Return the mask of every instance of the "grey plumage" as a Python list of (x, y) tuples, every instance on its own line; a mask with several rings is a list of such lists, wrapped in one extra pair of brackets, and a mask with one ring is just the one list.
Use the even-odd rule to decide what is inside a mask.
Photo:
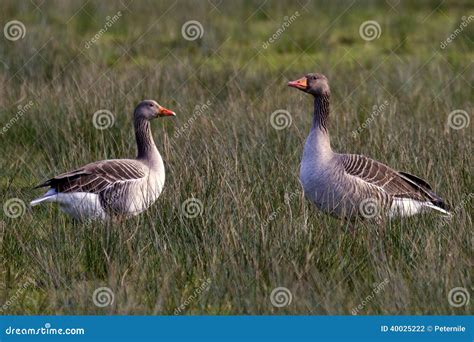
[(59, 202), (61, 208), (73, 216), (80, 219), (93, 217), (103, 219), (115, 215), (136, 215), (150, 206), (161, 193), (165, 179), (165, 171), (162, 158), (154, 143), (150, 127), (150, 121), (158, 116), (175, 116), (174, 112), (168, 110), (162, 107), (154, 101), (145, 100), (138, 105), (134, 112), (134, 124), (137, 147), (137, 159), (117, 159), (100, 161), (88, 164), (73, 171), (61, 174), (48, 180), (36, 187), (50, 187), (49, 191), (43, 196), (30, 203), (34, 205), (44, 202)]
[(300, 173), (300, 177), (306, 196), (322, 210), (338, 217), (345, 218), (363, 217), (368, 218), (379, 218), (384, 215), (393, 216), (408, 216), (428, 210), (436, 210), (449, 216), (445, 202), (435, 193), (427, 182), (417, 177), (404, 172), (399, 172), (381, 163), (361, 155), (334, 153), (331, 147), (327, 125), (329, 114), (330, 90), (327, 79), (323, 74), (309, 74), (303, 78), (289, 83), (289, 86), (297, 88), (314, 96), (314, 102), (313, 125), (304, 147)]

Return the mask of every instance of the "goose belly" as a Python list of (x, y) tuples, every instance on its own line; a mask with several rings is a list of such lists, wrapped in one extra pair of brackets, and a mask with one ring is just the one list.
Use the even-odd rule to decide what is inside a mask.
[(317, 188), (311, 187), (303, 187), (306, 198), (312, 202), (317, 208), (324, 212), (340, 218), (348, 218), (358, 214), (358, 206), (354, 204), (350, 197), (333, 188), (325, 188), (321, 187)]
[(77, 192), (73, 193), (60, 193), (56, 195), (55, 201), (59, 203), (60, 209), (71, 216), (79, 220), (90, 219), (105, 219), (106, 214), (101, 205), (100, 200), (98, 195), (96, 194), (81, 192)]
[(152, 192), (146, 193), (141, 193), (139, 192), (131, 194), (128, 198), (126, 202), (127, 202), (124, 209), (124, 214), (132, 216), (138, 215), (150, 207), (158, 198), (161, 193), (161, 190), (157, 190)]
[(122, 205), (119, 205), (120, 210), (116, 210), (126, 215), (133, 216), (137, 215), (148, 209), (158, 198), (163, 190), (164, 180), (158, 179), (153, 181), (152, 182), (150, 178), (150, 182), (137, 184), (133, 187), (129, 189), (126, 194), (126, 198), (123, 199)]
[(306, 167), (303, 163), (300, 172), (300, 178), (306, 198), (316, 205), (317, 208), (323, 211), (338, 217), (344, 217), (351, 216), (357, 208), (351, 200), (350, 191), (344, 190), (337, 178), (337, 172), (330, 174), (327, 170), (319, 169), (316, 167)]

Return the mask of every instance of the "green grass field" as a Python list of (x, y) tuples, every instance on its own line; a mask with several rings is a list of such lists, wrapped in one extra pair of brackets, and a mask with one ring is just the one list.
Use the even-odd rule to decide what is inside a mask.
[[(472, 218), (472, 125), (465, 121), (455, 130), (448, 114), (456, 110), (464, 111), (462, 119), (471, 119), (473, 108), (474, 6), (472, 1), (278, 1), (122, 1), (49, 1), (43, 3), (11, 0), (0, 3), (1, 27), (13, 20), (21, 21), (20, 34), (3, 33), (0, 51), (1, 194), (4, 208), (1, 219), (0, 310), (5, 314), (352, 314), (473, 314), (472, 303), (453, 307), (448, 300), (449, 290), (460, 286), (472, 294), (473, 237)], [(304, 199), (298, 177), (302, 146), (311, 126), (312, 98), (286, 86), (287, 82), (310, 72), (321, 72), (330, 79), (332, 108), (329, 129), (334, 151), (364, 154), (399, 169), (425, 178), (449, 204), (456, 215), (449, 222), (430, 214), (376, 225), (360, 223), (352, 235), (346, 223), (319, 212)], [(167, 178), (164, 191), (154, 206), (144, 214), (119, 224), (106, 226), (97, 222), (78, 223), (63, 214), (54, 204), (30, 208), (28, 203), (42, 192), (31, 188), (54, 175), (96, 160), (135, 156), (132, 111), (139, 101), (148, 97), (177, 112), (177, 119), (158, 119), (152, 123), (155, 140), (166, 164)], [(102, 130), (94, 128), (93, 113), (103, 109), (113, 112), (113, 126)], [(278, 131), (271, 124), (271, 114), (279, 109), (289, 111), (292, 125)], [(104, 308), (93, 303), (94, 290), (106, 286), (115, 300)], [(196, 217), (188, 217), (181, 206), (189, 198), (197, 198), (202, 204)], [(375, 21), (381, 29), (368, 39), (358, 31), (366, 21)], [(280, 286), (289, 290), (279, 298), (285, 306), (272, 305), (271, 292)], [(190, 20), (199, 21), (196, 38), (182, 28)], [(384, 107), (373, 116), (374, 107)]]

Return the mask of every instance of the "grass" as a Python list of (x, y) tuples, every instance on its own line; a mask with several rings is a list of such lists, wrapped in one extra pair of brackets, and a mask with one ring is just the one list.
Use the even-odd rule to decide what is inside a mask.
[[(164, 193), (149, 211), (120, 225), (106, 227), (99, 223), (76, 223), (52, 205), (21, 209), (18, 218), (2, 217), (0, 301), (3, 314), (174, 314), (180, 306), (179, 314), (349, 314), (361, 304), (358, 314), (472, 314), (472, 304), (457, 308), (448, 304), (448, 292), (456, 286), (472, 291), (472, 263), (472, 125), (456, 131), (447, 126), (448, 114), (457, 108), (472, 114), (473, 76), (473, 22), (444, 49), (439, 46), (474, 10), (470, 1), (373, 2), (320, 1), (310, 3), (237, 1), (227, 3), (165, 2), (47, 2), (36, 9), (32, 2), (3, 1), (0, 13), (2, 25), (15, 18), (26, 25), (25, 38), (14, 41), (4, 40), (0, 47), (0, 124), (2, 128), (16, 118), (1, 138), (1, 191), (3, 202), (16, 197), (26, 204), (41, 193), (31, 187), (52, 176), (95, 160), (135, 156), (131, 113), (137, 102), (148, 97), (177, 112), (177, 120), (159, 119), (152, 123), (155, 140), (166, 164), (167, 176)], [(346, 223), (320, 213), (303, 198), (298, 176), (303, 143), (310, 126), (312, 106), (311, 98), (285, 85), (287, 81), (316, 70), (328, 76), (332, 90), (331, 141), (335, 151), (364, 154), (427, 180), (455, 210), (454, 218), (446, 223), (434, 214), (389, 222), (386, 226), (360, 225), (355, 235), (348, 233)], [(101, 108), (114, 112), (114, 126), (104, 130), (95, 129), (91, 116)], [(182, 38), (182, 24), (195, 19), (203, 25), (203, 37), (192, 42)], [(368, 42), (358, 35), (361, 23), (376, 19), (382, 30), (379, 38)], [(277, 131), (270, 123), (270, 114), (279, 108), (291, 112), (292, 125)], [(109, 287), (114, 294), (114, 304), (102, 308), (93, 304), (93, 292), (100, 287)], [(280, 308), (271, 304), (270, 295), (276, 287), (286, 287), (292, 294), (291, 304)], [(182, 203), (193, 196), (203, 203), (201, 215), (190, 219), (183, 214)], [(297, 10), (300, 15), (266, 50), (262, 46)], [(122, 16), (88, 49), (84, 47), (119, 10)], [(356, 137), (352, 133), (370, 117), (374, 105), (389, 104)], [(35, 104), (20, 116), (17, 107), (30, 101)], [(196, 116), (195, 107), (209, 103), (208, 109)], [(383, 282), (383, 288), (371, 297), (375, 288)]]

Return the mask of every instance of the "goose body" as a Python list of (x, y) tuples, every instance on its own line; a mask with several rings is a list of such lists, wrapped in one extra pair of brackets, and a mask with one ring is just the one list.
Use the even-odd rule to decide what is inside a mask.
[(314, 104), (313, 125), (304, 146), (303, 154), (300, 171), (300, 178), (305, 196), (321, 210), (334, 216), (341, 218), (351, 219), (358, 217), (369, 219), (377, 219), (383, 216), (393, 217), (400, 216), (406, 217), (427, 211), (434, 210), (446, 215), (450, 215), (444, 202), (439, 196), (434, 193), (430, 185), (422, 179), (404, 172), (397, 171), (377, 161), (361, 155), (335, 153), (331, 148), (327, 124), (329, 113), (329, 103), (330, 93), (326, 76), (319, 74), (310, 74), (303, 78), (288, 84), (314, 96)]
[(32, 206), (45, 202), (56, 202), (64, 212), (79, 220), (90, 219), (98, 219), (105, 220), (114, 216), (122, 216), (127, 217), (140, 214), (152, 205), (161, 194), (165, 181), (165, 170), (162, 158), (153, 140), (150, 127), (150, 120), (158, 116), (176, 115), (153, 101), (147, 100), (141, 102), (135, 110), (134, 115), (134, 122), (138, 153), (136, 159), (116, 159), (100, 161), (88, 164), (73, 171), (61, 174), (37, 186), (50, 188), (42, 197), (31, 201)]

